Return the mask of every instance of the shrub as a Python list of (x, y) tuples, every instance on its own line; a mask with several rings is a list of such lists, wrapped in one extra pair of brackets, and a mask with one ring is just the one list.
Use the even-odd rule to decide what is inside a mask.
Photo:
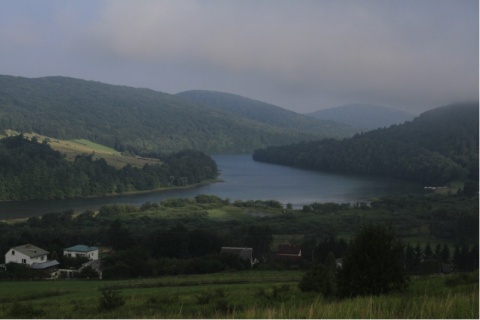
[(125, 300), (123, 296), (121, 296), (120, 291), (116, 289), (104, 287), (103, 287), (99, 289), (101, 293), (101, 296), (99, 302), (99, 309), (103, 311), (109, 311), (115, 309), (124, 305), (125, 304)]
[(79, 277), (83, 279), (99, 279), (99, 274), (93, 267), (89, 266), (85, 267), (80, 271)]
[(328, 297), (333, 296), (336, 292), (336, 287), (337, 287), (335, 275), (335, 271), (328, 268), (322, 264), (315, 264), (311, 269), (307, 271), (300, 281), (299, 286), (300, 290), (305, 291), (309, 291), (321, 293), (324, 297)]

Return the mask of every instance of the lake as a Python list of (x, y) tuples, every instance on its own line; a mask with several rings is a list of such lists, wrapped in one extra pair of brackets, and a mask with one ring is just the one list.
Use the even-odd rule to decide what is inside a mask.
[(291, 203), (294, 208), (300, 208), (304, 205), (316, 202), (334, 202), (338, 203), (366, 201), (372, 198), (397, 193), (424, 193), (423, 186), (406, 181), (374, 177), (343, 175), (312, 171), (289, 167), (252, 161), (251, 155), (213, 155), (220, 171), (220, 182), (199, 186), (194, 188), (160, 191), (131, 195), (84, 199), (79, 199), (36, 201), (0, 202), (0, 219), (24, 218), (52, 212), (57, 212), (72, 209), (76, 212), (82, 212), (88, 209), (94, 210), (108, 203), (125, 203), (135, 205), (140, 205), (149, 202), (158, 202), (167, 198), (190, 198), (200, 194), (210, 194), (232, 200), (276, 200), (284, 204)]

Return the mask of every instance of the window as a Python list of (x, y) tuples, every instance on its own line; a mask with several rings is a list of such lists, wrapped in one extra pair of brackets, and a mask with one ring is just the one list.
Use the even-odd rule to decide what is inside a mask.
[(22, 259), (22, 263), (26, 264), (26, 259)]
[(13, 249), (11, 253), (13, 255), (15, 255), (15, 251)]

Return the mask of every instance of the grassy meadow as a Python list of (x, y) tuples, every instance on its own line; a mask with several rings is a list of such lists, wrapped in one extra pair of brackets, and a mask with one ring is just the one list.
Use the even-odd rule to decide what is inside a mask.
[[(458, 318), (479, 318), (478, 281), (478, 273), (412, 278), (406, 293), (373, 297), (372, 296), (341, 300), (331, 299), (327, 300), (316, 294), (300, 292), (297, 285), (303, 273), (299, 271), (258, 271), (254, 270), (245, 272), (182, 276), (118, 281), (87, 281), (73, 280), (6, 282), (0, 283), (0, 318), (7, 318)], [(121, 305), (112, 308), (102, 307), (100, 302), (105, 299), (100, 288), (110, 288), (122, 301)]]
[[(53, 138), (34, 133), (23, 133), (24, 136), (30, 139), (37, 138), (39, 142), (47, 141), (51, 148), (65, 155), (67, 160), (73, 161), (77, 155), (88, 154), (93, 154), (93, 159), (103, 158), (108, 164), (118, 169), (120, 169), (126, 165), (129, 164), (133, 166), (141, 168), (146, 164), (158, 164), (161, 162), (157, 159), (146, 158), (135, 156), (125, 155), (109, 147), (95, 143), (91, 141), (84, 139), (60, 140), (62, 139)], [(6, 136), (18, 135), (20, 133), (10, 130), (6, 130)]]

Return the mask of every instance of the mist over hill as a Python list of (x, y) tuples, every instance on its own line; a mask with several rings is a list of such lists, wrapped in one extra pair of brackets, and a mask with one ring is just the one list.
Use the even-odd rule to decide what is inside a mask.
[(412, 121), (403, 124), (375, 130), (340, 141), (331, 139), (295, 144), (288, 146), (271, 147), (254, 152), (254, 160), (319, 170), (345, 173), (381, 175), (419, 181), (429, 185), (441, 185), (454, 180), (462, 180), (469, 179), (478, 182), (479, 124), (479, 105), (477, 101), (472, 103), (461, 103), (440, 107), (423, 113)]
[[(316, 130), (306, 130), (300, 126), (287, 127), (254, 120), (204, 105), (200, 105), (181, 97), (156, 91), (63, 77), (28, 78), (0, 75), (0, 131), (11, 129), (20, 132), (34, 132), (47, 136), (63, 139), (83, 138), (114, 148), (119, 151), (130, 151), (135, 153), (144, 151), (171, 152), (187, 149), (193, 149), (211, 153), (248, 153), (255, 149), (272, 145), (279, 145), (328, 137), (346, 137), (352, 132), (339, 132), (334, 136), (331, 129), (334, 125), (327, 125), (324, 121), (310, 122), (312, 128), (317, 126)], [(286, 112), (294, 119), (302, 116)], [(290, 122), (286, 116), (285, 121)]]
[(349, 125), (341, 124), (329, 120), (313, 119), (310, 117), (287, 110), (278, 106), (234, 94), (221, 92), (202, 90), (191, 90), (178, 93), (177, 96), (181, 97), (195, 103), (203, 105), (215, 110), (230, 113), (243, 118), (282, 128), (300, 130), (311, 133), (325, 135), (331, 137), (345, 138), (353, 135), (357, 131)]
[(348, 125), (359, 128), (370, 130), (378, 128), (387, 127), (394, 124), (399, 124), (413, 119), (415, 115), (407, 112), (385, 106), (365, 104), (351, 104), (342, 106), (321, 110), (305, 114), (314, 118), (324, 120), (328, 120)]

